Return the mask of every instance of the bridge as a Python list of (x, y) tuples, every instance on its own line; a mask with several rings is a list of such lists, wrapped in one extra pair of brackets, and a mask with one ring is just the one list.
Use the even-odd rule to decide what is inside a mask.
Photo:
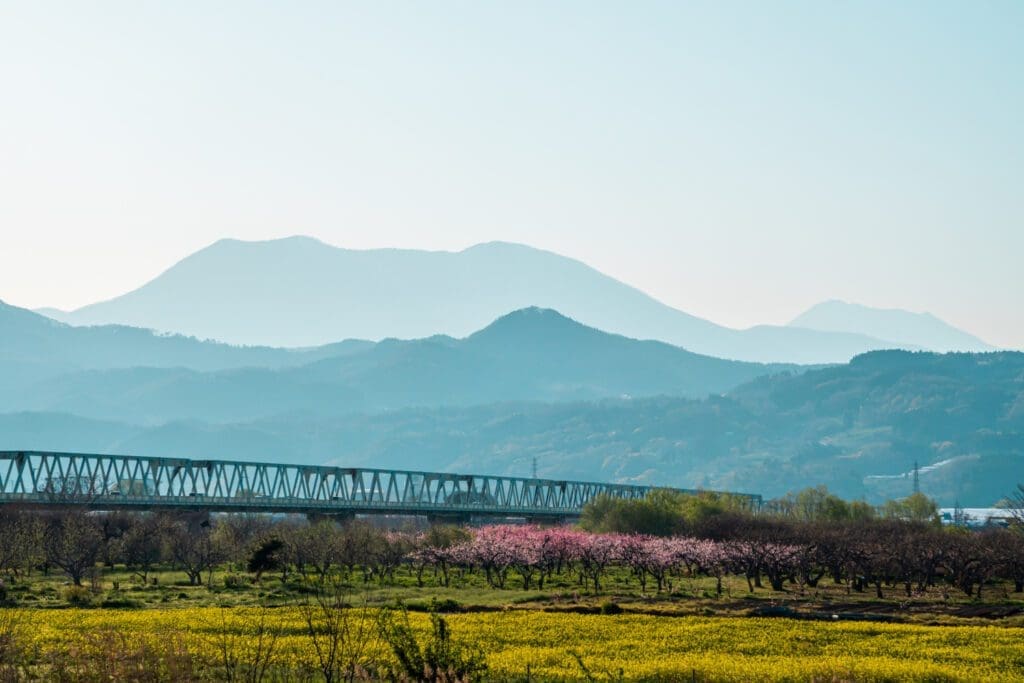
[[(476, 517), (520, 517), (552, 520), (578, 517), (584, 505), (601, 494), (622, 499), (642, 499), (653, 487), (590, 482), (426, 472), (172, 458), (27, 451), (0, 451), (0, 503), (47, 507), (82, 506), (97, 510), (195, 510), (233, 512), (269, 512), (337, 515), (372, 514), (413, 515), (464, 520)], [(760, 495), (733, 494), (743, 496), (752, 507), (760, 506)]]

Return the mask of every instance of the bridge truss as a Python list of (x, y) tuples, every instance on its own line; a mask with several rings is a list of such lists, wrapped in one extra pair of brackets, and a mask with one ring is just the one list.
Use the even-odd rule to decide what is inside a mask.
[[(326, 514), (393, 514), (466, 517), (570, 518), (578, 516), (586, 503), (603, 494), (622, 499), (643, 498), (652, 487), (603, 483), (426, 472), (189, 459), (26, 451), (0, 451), (0, 503), (40, 506), (86, 506), (92, 509), (168, 509)], [(743, 495), (753, 506), (759, 505), (761, 496)]]

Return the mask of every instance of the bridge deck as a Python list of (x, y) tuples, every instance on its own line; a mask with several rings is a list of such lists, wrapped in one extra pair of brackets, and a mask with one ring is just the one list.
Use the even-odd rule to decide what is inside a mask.
[[(289, 512), (333, 514), (358, 513), (559, 518), (578, 516), (586, 503), (602, 494), (625, 499), (643, 498), (653, 487), (590, 482), (426, 472), (170, 458), (27, 451), (0, 451), (0, 502), (42, 506), (77, 505), (101, 509), (195, 509), (218, 511)], [(737, 494), (748, 498), (753, 506), (760, 502), (760, 496)]]

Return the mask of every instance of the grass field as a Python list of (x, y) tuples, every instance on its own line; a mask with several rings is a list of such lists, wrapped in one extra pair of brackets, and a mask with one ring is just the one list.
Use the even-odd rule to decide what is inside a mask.
[[(763, 607), (784, 605), (794, 609), (871, 615), (908, 623), (965, 625), (989, 623), (992, 616), (1005, 625), (1024, 626), (1024, 594), (1012, 593), (1012, 586), (1001, 582), (986, 587), (984, 600), (969, 597), (947, 587), (936, 586), (907, 598), (898, 587), (886, 587), (886, 599), (878, 600), (871, 591), (857, 592), (828, 580), (802, 591), (793, 586), (784, 591), (773, 591), (767, 584), (751, 593), (742, 577), (726, 576), (722, 598), (716, 597), (715, 580), (707, 577), (674, 577), (670, 592), (640, 591), (636, 580), (628, 571), (613, 568), (606, 574), (599, 596), (581, 585), (572, 572), (552, 576), (542, 589), (523, 590), (517, 578), (510, 578), (506, 589), (489, 588), (481, 572), (467, 573), (452, 571), (451, 586), (444, 587), (429, 573), (423, 578), (424, 586), (419, 586), (413, 572), (403, 567), (386, 581), (364, 580), (357, 569), (346, 582), (350, 589), (371, 605), (390, 605), (398, 602), (424, 608), (433, 600), (454, 602), (467, 608), (597, 609), (601, 603), (612, 600), (630, 612), (671, 615), (744, 616)], [(289, 605), (301, 596), (299, 576), (293, 572), (284, 581), (278, 573), (266, 574), (258, 584), (238, 569), (219, 568), (200, 585), (190, 585), (184, 572), (162, 569), (151, 573), (146, 584), (119, 565), (101, 568), (86, 596), (93, 607), (152, 609), (216, 606)], [(7, 583), (8, 605), (44, 609), (68, 607), (68, 580), (57, 571), (45, 576), (37, 572), (25, 579)]]
[[(505, 590), (490, 588), (479, 574), (455, 574), (451, 586), (442, 587), (428, 575), (422, 588), (411, 571), (401, 570), (387, 581), (364, 581), (357, 571), (341, 586), (350, 605), (347, 628), (359, 635), (360, 649), (351, 656), (384, 666), (395, 659), (374, 625), (383, 607), (404, 605), (413, 630), (426, 639), (431, 621), (425, 610), (440, 603), (456, 642), (483, 651), (488, 667), (484, 680), (506, 681), (589, 680), (689, 681), (1024, 681), (1024, 602), (1004, 585), (989, 586), (983, 601), (936, 589), (907, 599), (894, 589), (885, 601), (829, 583), (807, 591), (748, 590), (743, 580), (729, 579), (722, 598), (716, 597), (712, 579), (679, 577), (669, 592), (643, 594), (626, 571), (611, 571), (600, 596), (586, 592), (570, 575), (553, 577), (543, 590), (522, 591), (512, 579)], [(7, 608), (0, 608), (0, 681), (4, 681), (4, 631), (18, 636), (20, 669), (14, 680), (98, 681), (103, 680), (322, 680), (306, 620), (310, 599), (299, 576), (266, 575), (259, 584), (237, 571), (219, 568), (208, 585), (192, 586), (181, 572), (160, 570), (144, 584), (120, 567), (100, 569), (89, 588), (73, 589), (61, 575), (36, 575), (8, 584)], [(273, 653), (262, 679), (231, 674), (231, 662), (241, 672), (262, 638), (273, 637)], [(755, 616), (789, 611), (801, 619)], [(71, 605), (75, 596), (89, 607)]]
[[(994, 626), (933, 627), (898, 624), (809, 622), (786, 619), (699, 617), (660, 617), (645, 615), (588, 615), (514, 610), (447, 615), (454, 637), (485, 651), (489, 680), (584, 680), (700, 681), (809, 680), (834, 681), (1024, 681), (1024, 647), (1019, 629)], [(244, 659), (253, 646), (254, 626), (264, 619), (268, 632), (278, 633), (272, 670), (298, 678), (317, 667), (300, 607), (267, 609), (206, 607), (132, 611), (99, 609), (28, 610), (17, 613), (18, 628), (29, 635), (33, 657), (40, 662), (46, 653), (111, 649), (112, 645), (137, 649), (146, 646), (162, 654), (172, 646), (201, 664), (194, 671), (205, 671), (213, 678), (226, 643)], [(427, 614), (409, 614), (412, 627), (423, 634), (428, 628)], [(387, 657), (382, 643), (367, 642), (364, 656)], [(356, 609), (353, 620), (374, 620), (377, 611)]]

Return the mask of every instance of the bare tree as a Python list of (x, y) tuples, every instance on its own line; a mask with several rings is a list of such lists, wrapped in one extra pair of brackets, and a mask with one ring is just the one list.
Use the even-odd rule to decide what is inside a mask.
[(217, 539), (224, 554), (223, 560), (238, 565), (243, 565), (254, 549), (264, 543), (272, 534), (273, 524), (268, 516), (256, 514), (241, 513), (223, 517), (218, 521), (217, 530)]
[(46, 556), (42, 553), (44, 524), (39, 516), (28, 511), (6, 507), (0, 509), (0, 572), (4, 572), (14, 578), (29, 571), (32, 567), (42, 563)]
[(272, 671), (279, 663), (278, 641), (282, 632), (282, 625), (274, 622), (270, 613), (266, 606), (261, 606), (254, 615), (246, 614), (244, 630), (240, 630), (230, 623), (228, 617), (229, 609), (221, 608), (221, 624), (213, 636), (213, 644), (218, 656), (225, 680), (229, 682), (259, 683), (272, 678)]
[(43, 539), (46, 561), (64, 571), (76, 586), (82, 586), (81, 581), (88, 570), (94, 567), (104, 546), (104, 539), (100, 526), (94, 518), (84, 511), (72, 509), (63, 511), (51, 517), (45, 527)]
[(284, 537), (288, 559), (304, 577), (314, 572), (320, 581), (325, 581), (332, 569), (340, 567), (343, 555), (343, 534), (341, 529), (335, 522), (328, 520), (321, 520), (292, 529)]
[(992, 552), (992, 548), (981, 535), (971, 532), (959, 531), (950, 534), (945, 542), (946, 550), (943, 559), (947, 580), (969, 597), (973, 595), (980, 599), (982, 595), (982, 588), (997, 567)]
[(349, 603), (350, 595), (345, 586), (335, 578), (314, 583), (312, 594), (306, 594), (299, 607), (315, 657), (314, 665), (326, 683), (348, 682), (373, 679), (368, 667), (371, 662), (379, 660), (382, 643), (376, 621), (365, 600), (361, 608), (354, 608)]
[(132, 524), (124, 533), (120, 540), (121, 555), (127, 567), (145, 583), (152, 568), (164, 558), (164, 548), (166, 544), (169, 527), (167, 520), (159, 515), (144, 514), (135, 517)]
[(1015, 592), (1019, 593), (1024, 592), (1024, 533), (1019, 529), (1005, 529), (991, 530), (986, 532), (986, 541), (999, 565), (999, 572), (1005, 578), (1013, 582)]
[(212, 525), (208, 519), (183, 519), (174, 522), (168, 533), (168, 549), (171, 556), (187, 575), (192, 585), (202, 585), (202, 573), (211, 571), (223, 559), (224, 553), (220, 544), (214, 537)]

